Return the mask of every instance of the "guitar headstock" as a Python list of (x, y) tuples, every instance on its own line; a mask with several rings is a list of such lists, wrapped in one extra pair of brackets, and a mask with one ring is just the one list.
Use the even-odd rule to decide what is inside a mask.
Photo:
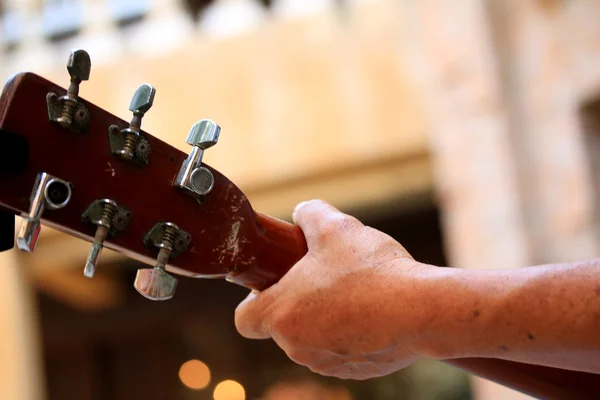
[(219, 172), (202, 162), (204, 152), (217, 143), (221, 128), (212, 121), (203, 119), (193, 126), (187, 138), (191, 148), (188, 155), (142, 130), (143, 116), (152, 106), (156, 89), (143, 83), (134, 94), (130, 107), (133, 114), (129, 123), (79, 97), (79, 85), (90, 77), (90, 55), (79, 49), (69, 57), (68, 70), (71, 77), (69, 88), (65, 89), (32, 73), (14, 75), (6, 84), (0, 98), (0, 237), (0, 249), (11, 247), (6, 238), (9, 234), (12, 243), (14, 213), (24, 218), (17, 237), (18, 247), (24, 251), (34, 251), (41, 223), (91, 242), (92, 246), (84, 270), (85, 275), (92, 277), (103, 246), (155, 267), (138, 271), (135, 288), (149, 299), (162, 300), (172, 297), (177, 280), (167, 272), (194, 277), (221, 277), (254, 289), (263, 289), (277, 280), (307, 251), (303, 236), (297, 227), (256, 213), (240, 189)]

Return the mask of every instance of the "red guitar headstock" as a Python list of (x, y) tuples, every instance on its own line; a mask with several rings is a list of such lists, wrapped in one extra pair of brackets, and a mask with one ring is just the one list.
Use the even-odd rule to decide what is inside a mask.
[(141, 129), (144, 113), (152, 106), (155, 90), (149, 85), (139, 86), (129, 108), (134, 114), (130, 123), (120, 119), (79, 96), (79, 84), (89, 77), (90, 63), (88, 54), (80, 50), (71, 54), (68, 67), (72, 82), (67, 90), (31, 73), (18, 74), (8, 81), (0, 98), (0, 226), (1, 247), (12, 247), (14, 213), (25, 218), (17, 239), (20, 250), (33, 251), (42, 223), (94, 243), (85, 267), (85, 276), (92, 276), (103, 246), (156, 267), (139, 271), (135, 286), (145, 296), (158, 300), (173, 297), (176, 280), (165, 271), (192, 277), (222, 277), (247, 287), (260, 290), (276, 282), (307, 250), (303, 235), (296, 226), (255, 213), (245, 195), (222, 174), (202, 162), (203, 152), (217, 142), (221, 130), (213, 121), (203, 120), (194, 125), (188, 137), (191, 150), (187, 155)]

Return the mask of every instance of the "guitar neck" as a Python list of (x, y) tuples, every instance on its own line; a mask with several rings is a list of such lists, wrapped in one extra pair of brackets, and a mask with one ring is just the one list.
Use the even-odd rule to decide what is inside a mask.
[[(553, 399), (573, 398), (582, 399), (595, 399), (600, 398), (599, 376), (594, 374), (515, 362), (497, 359), (483, 358), (469, 358), (465, 359), (444, 360), (444, 362), (484, 378), (538, 398)], [(235, 282), (257, 290), (263, 290), (275, 283), (306, 253), (307, 249), (304, 237), (298, 226), (257, 213), (257, 222), (262, 241), (256, 252), (257, 262), (254, 268), (247, 269), (234, 277)]]
[(238, 268), (234, 272), (228, 275), (227, 279), (238, 284), (252, 289), (261, 291), (271, 286), (284, 276), (292, 266), (302, 258), (308, 251), (303, 233), (297, 226), (263, 214), (256, 213), (256, 230), (259, 236), (253, 248), (253, 252), (249, 259), (254, 261)]

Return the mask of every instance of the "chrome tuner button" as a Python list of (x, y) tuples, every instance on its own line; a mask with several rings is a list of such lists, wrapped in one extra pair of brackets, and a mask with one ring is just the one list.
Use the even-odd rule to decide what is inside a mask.
[(150, 148), (148, 141), (140, 135), (142, 120), (146, 112), (149, 111), (153, 104), (156, 92), (155, 88), (148, 84), (142, 84), (136, 90), (130, 103), (129, 110), (133, 113), (133, 117), (128, 128), (122, 129), (115, 125), (109, 126), (109, 135), (112, 153), (127, 161), (131, 161), (139, 166), (143, 166), (147, 165)]
[(108, 236), (116, 236), (128, 225), (131, 214), (129, 210), (120, 206), (114, 201), (110, 199), (101, 199), (93, 202), (82, 215), (82, 222), (93, 224), (97, 226), (92, 246), (87, 258), (84, 270), (84, 276), (91, 278), (94, 276), (96, 269), (103, 247), (104, 242)]
[(214, 188), (214, 177), (211, 171), (207, 168), (202, 166), (202, 161), (205, 150), (217, 144), (220, 134), (221, 128), (214, 122), (210, 120), (201, 120), (193, 126), (187, 138), (187, 143), (193, 146), (188, 158), (184, 161), (175, 180), (174, 185), (189, 194), (198, 197), (207, 195)]
[(174, 296), (178, 282), (177, 279), (165, 272), (164, 268), (155, 267), (154, 269), (141, 269), (137, 272), (134, 284), (134, 286), (139, 293), (148, 299), (158, 301), (163, 301), (171, 299)]
[(191, 187), (194, 192), (200, 195), (206, 195), (211, 191), (214, 186), (214, 177), (210, 170), (204, 167), (199, 167), (192, 171), (189, 182)]
[(47, 98), (49, 116), (50, 120), (57, 122), (63, 127), (76, 132), (83, 132), (87, 128), (87, 124), (89, 120), (89, 112), (85, 106), (79, 101), (79, 90), (81, 82), (89, 80), (91, 69), (91, 62), (89, 54), (83, 50), (79, 49), (71, 52), (66, 66), (70, 76), (70, 84), (65, 96), (60, 97), (55, 93), (48, 93)]
[(169, 260), (176, 257), (187, 248), (191, 240), (191, 235), (174, 224), (169, 222), (156, 224), (147, 234), (144, 239), (146, 246), (158, 248), (159, 252), (157, 258), (155, 267), (152, 269), (142, 269), (138, 270), (134, 283), (135, 289), (143, 296), (151, 300), (162, 301), (170, 299), (174, 296), (177, 284), (177, 279), (173, 277), (166, 272), (166, 267)]
[(70, 201), (72, 194), (71, 185), (65, 181), (45, 173), (41, 173), (36, 177), (31, 196), (29, 213), (24, 217), (17, 236), (17, 244), (19, 249), (23, 251), (30, 252), (34, 250), (38, 240), (41, 227), (40, 219), (45, 210), (57, 210), (65, 207)]

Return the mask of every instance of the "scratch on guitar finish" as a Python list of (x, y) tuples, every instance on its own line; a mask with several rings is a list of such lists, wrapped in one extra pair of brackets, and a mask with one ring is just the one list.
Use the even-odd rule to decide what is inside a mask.
[(239, 220), (232, 225), (231, 231), (224, 244), (224, 248), (221, 252), (219, 259), (219, 263), (223, 263), (225, 259), (226, 255), (231, 255), (231, 261), (235, 260), (239, 252), (239, 231), (241, 223)]
[(252, 256), (254, 257), (250, 257), (250, 258), (240, 262), (241, 265), (253, 265), (256, 261), (256, 257)]
[(112, 166), (110, 162), (107, 162), (108, 166), (108, 168), (104, 171), (109, 172), (110, 172), (112, 177), (115, 177), (116, 175), (116, 171)]
[(234, 194), (232, 195), (232, 199), (238, 203), (237, 205), (232, 204), (230, 207), (231, 212), (235, 213), (239, 211), (240, 209), (241, 201), (236, 201), (238, 200), (238, 196)]
[(227, 188), (227, 190), (224, 197), (224, 200), (227, 200), (229, 196), (230, 191), (234, 186), (233, 184), (229, 184)]
[[(231, 213), (232, 212), (236, 213), (241, 210), (244, 203), (247, 199), (245, 195), (240, 195), (232, 194), (232, 197), (233, 203), (237, 203), (230, 206)], [(226, 194), (226, 199), (228, 196), (229, 190)]]

